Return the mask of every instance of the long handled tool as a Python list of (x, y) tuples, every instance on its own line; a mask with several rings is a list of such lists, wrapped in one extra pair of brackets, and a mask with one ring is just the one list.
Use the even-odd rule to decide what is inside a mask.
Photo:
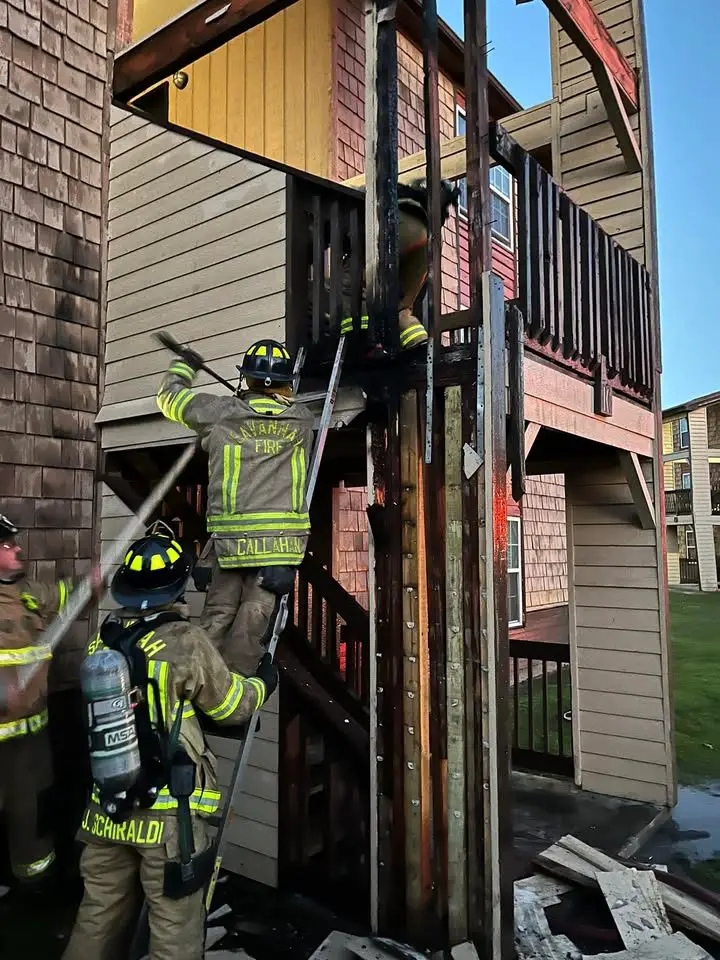
[(167, 349), (181, 357), (192, 354), (193, 360), (198, 369), (202, 369), (217, 381), (228, 388), (231, 392), (236, 393), (237, 386), (224, 378), (209, 366), (196, 354), (188, 348), (181, 344), (171, 335), (164, 331), (155, 334), (157, 340)]
[[(110, 570), (119, 563), (140, 528), (144, 529), (149, 519), (161, 503), (165, 496), (192, 458), (197, 448), (197, 442), (189, 444), (162, 480), (145, 501), (136, 515), (127, 522), (115, 544), (106, 556), (101, 568), (101, 575), (104, 583)], [(89, 578), (85, 578), (78, 588), (71, 593), (64, 613), (55, 618), (43, 635), (43, 641), (52, 650), (58, 645), (91, 599), (94, 592)], [(25, 690), (40, 665), (39, 661), (18, 670), (18, 682), (21, 689)]]

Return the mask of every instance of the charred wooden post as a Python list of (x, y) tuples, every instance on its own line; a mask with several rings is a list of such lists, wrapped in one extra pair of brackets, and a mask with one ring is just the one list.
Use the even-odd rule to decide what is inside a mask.
[(428, 782), (429, 772), (428, 725), (428, 656), (425, 605), (426, 562), (421, 525), (422, 505), (420, 435), (416, 393), (409, 390), (400, 399), (402, 555), (403, 580), (402, 584), (403, 688), (402, 706), (403, 722), (403, 762), (404, 780), (406, 903), (408, 928), (426, 935), (432, 890), (430, 858), (432, 837)]
[(365, 220), (366, 238), (366, 291), (370, 341), (395, 355), (399, 349), (398, 309), (399, 299), (398, 258), (399, 237), (397, 181), (398, 177), (398, 153), (396, 0), (368, 0), (365, 14), (366, 28), (365, 108), (366, 166)]
[(464, 604), (465, 578), (471, 572), (464, 569), (463, 540), (463, 495), (462, 452), (463, 444), (462, 387), (454, 386), (445, 389), (445, 509), (446, 531), (445, 556), (446, 600), (445, 604), (447, 765), (447, 877), (448, 935), (451, 943), (460, 942), (468, 936), (467, 835), (467, 770), (465, 744), (465, 688), (464, 675), (465, 615)]
[(442, 220), (440, 187), (441, 183), (439, 113), (438, 32), (438, 21), (436, 0), (423, 0), (423, 44), (426, 183), (428, 202), (428, 275), (424, 309), (425, 326), (428, 334), (425, 441), (424, 460), (428, 465), (432, 458), (432, 437), (434, 400), (433, 371), (435, 352), (435, 323), (441, 312), (441, 294)]

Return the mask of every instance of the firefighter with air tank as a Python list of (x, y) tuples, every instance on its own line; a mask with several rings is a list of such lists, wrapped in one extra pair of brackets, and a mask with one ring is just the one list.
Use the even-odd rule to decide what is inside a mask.
[(275, 340), (262, 340), (250, 346), (238, 368), (247, 388), (229, 397), (196, 392), (191, 385), (204, 360), (187, 346), (171, 364), (158, 389), (157, 402), (164, 416), (197, 433), (209, 458), (207, 525), (214, 552), (212, 575), (200, 623), (229, 666), (242, 674), (252, 670), (263, 652), (278, 599), (290, 590), (305, 553), (310, 530), (309, 510), (306, 500), (306, 479), (313, 438), (313, 416), (293, 398), (293, 373), (290, 355), (284, 346)]
[[(6, 516), (0, 515), (0, 798), (6, 819), (8, 844), (12, 871), (21, 892), (30, 892), (46, 888), (55, 859), (51, 814), (52, 765), (48, 727), (47, 695), (48, 673), (52, 652), (43, 641), (43, 630), (57, 614), (62, 614), (74, 585), (72, 580), (61, 580), (55, 583), (32, 582), (25, 578), (25, 564), (17, 538), (20, 531)], [(23, 669), (39, 666), (24, 690), (20, 682)], [(101, 586), (99, 574), (95, 571), (91, 577), (97, 592)]]
[(87, 709), (93, 792), (78, 835), (85, 845), (81, 859), (84, 895), (63, 960), (107, 960), (127, 956), (143, 894), (149, 908), (150, 960), (201, 960), (204, 954), (204, 889), (212, 873), (215, 851), (208, 838), (206, 819), (217, 811), (220, 801), (215, 762), (200, 725), (203, 716), (221, 725), (243, 725), (277, 686), (277, 669), (266, 653), (246, 677), (230, 671), (203, 630), (187, 621), (183, 599), (193, 562), (163, 523), (158, 523), (130, 547), (111, 584), (111, 595), (121, 609), (107, 617), (89, 648), (81, 670), (81, 685)]

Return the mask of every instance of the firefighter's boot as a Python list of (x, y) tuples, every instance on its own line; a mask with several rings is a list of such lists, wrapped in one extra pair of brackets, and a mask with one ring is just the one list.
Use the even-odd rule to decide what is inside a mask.
[(428, 339), (428, 334), (421, 322), (414, 316), (410, 308), (404, 308), (400, 310), (398, 321), (400, 334), (400, 347), (404, 350), (409, 350), (417, 348), (427, 343)]

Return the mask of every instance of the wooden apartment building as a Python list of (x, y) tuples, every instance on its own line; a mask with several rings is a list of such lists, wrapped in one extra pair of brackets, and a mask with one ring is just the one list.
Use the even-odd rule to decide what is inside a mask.
[[(508, 504), (508, 586), (521, 629), (511, 637), (508, 691), (514, 763), (572, 777), (581, 788), (665, 806), (674, 802), (663, 547), (665, 528), (660, 477), (658, 352), (651, 136), (647, 111), (642, 20), (639, 0), (597, 0), (592, 5), (634, 82), (635, 103), (628, 116), (619, 94), (554, 19), (551, 32), (553, 98), (525, 111), (494, 78), (489, 85), (490, 118), (502, 125), (492, 137), (493, 270), (525, 319), (524, 404), (527, 489), (521, 504)], [(111, 121), (107, 312), (103, 399), (99, 417), (105, 481), (100, 535), (106, 545), (117, 535), (136, 497), (160, 476), (186, 434), (160, 417), (153, 397), (168, 358), (151, 336), (162, 328), (191, 343), (229, 379), (243, 350), (260, 335), (286, 339), (294, 347), (337, 337), (326, 308), (339, 241), (358, 256), (364, 141), (364, 37), (362, 9), (354, 0), (300, 0), (178, 72), (144, 88), (133, 75), (133, 45), (116, 61), (115, 88), (131, 106), (115, 103)], [(349, 875), (356, 861), (371, 873), (368, 765), (376, 579), (367, 520), (371, 419), (363, 390), (351, 383), (341, 393), (315, 506), (312, 549), (295, 593), (295, 622), (285, 647), (285, 683), (263, 719), (228, 862), (231, 869), (267, 884), (312, 888), (312, 879), (366, 896), (373, 880)], [(408, 0), (397, 5), (400, 176), (423, 170), (423, 105), (420, 6)], [(440, 35), (440, 117), (444, 176), (464, 176), (462, 42), (444, 25)], [(443, 228), (441, 323), (445, 343), (462, 353), (468, 295), (468, 229), (462, 211)], [(187, 539), (203, 541), (203, 463), (190, 468), (165, 511)], [(136, 0), (132, 36), (142, 38), (180, 12), (180, 6)], [(328, 715), (306, 691), (331, 691), (338, 715)], [(234, 744), (215, 742), (227, 777)], [(194, 595), (191, 608), (199, 614), (203, 596)], [(310, 282), (320, 272), (329, 286)]]
[[(48, 2), (46, 22), (12, 7), (0, 34), (14, 61), (0, 76), (2, 128), (3, 322), (15, 369), (0, 364), (0, 388), (11, 398), (0, 437), (7, 511), (18, 505), (38, 573), (82, 571), (92, 530), (105, 550), (189, 437), (158, 414), (154, 395), (169, 358), (152, 336), (162, 328), (193, 345), (229, 380), (246, 346), (261, 336), (276, 337), (319, 358), (337, 342), (337, 312), (359, 304), (364, 222), (365, 50), (364, 14), (358, 0), (301, 0), (256, 12), (251, 30), (238, 18), (223, 40), (223, 12), (193, 25), (177, 0), (138, 0), (111, 10), (124, 51), (115, 58), (112, 109), (105, 91), (105, 6), (85, 0), (92, 33), (79, 29), (75, 15)], [(506, 496), (504, 461), (493, 538), (503, 597), (506, 543), (510, 646), (497, 666), (499, 758), (493, 771), (502, 802), (509, 763), (570, 778), (583, 789), (667, 806), (675, 797), (669, 686), (652, 147), (641, 0), (584, 0), (582, 24), (568, 19), (562, 0), (545, 0), (551, 9), (552, 99), (524, 110), (495, 78), (489, 78), (492, 260), (482, 321), (488, 333), (520, 310), (526, 332), (506, 404), (528, 480), (519, 504)], [(457, 907), (469, 882), (447, 851), (470, 848), (473, 774), (463, 757), (435, 741), (436, 675), (449, 685), (442, 722), (459, 725), (451, 635), (476, 633), (479, 599), (477, 478), (463, 459), (472, 443), (481, 333), (477, 303), (470, 303), (470, 244), (463, 210), (444, 226), (435, 393), (445, 430), (433, 438), (435, 468), (445, 470), (436, 498), (425, 499), (419, 400), (427, 388), (424, 365), (398, 368), (396, 388), (349, 372), (338, 400), (313, 509), (313, 539), (293, 596), (293, 622), (283, 639), (281, 689), (264, 710), (226, 863), (231, 870), (268, 885), (332, 895), (384, 930), (391, 912), (409, 923), (427, 891), (430, 865), (413, 861), (427, 838), (430, 806), (440, 835), (458, 842), (440, 850), (442, 887)], [(422, 9), (417, 0), (398, 0), (398, 142), (401, 178), (424, 173)], [(457, 180), (468, 174), (463, 122), (466, 50), (443, 24), (439, 34), (439, 101), (443, 175)], [(197, 457), (162, 510), (188, 544), (203, 543), (206, 463)], [(456, 570), (440, 533), (429, 551), (422, 502), (466, 557), (467, 528), (476, 532), (469, 563)], [(318, 411), (326, 367), (318, 360), (309, 377), (301, 400)], [(392, 549), (367, 522), (369, 503), (386, 510)], [(222, 782), (227, 782), (236, 742), (215, 738)], [(451, 939), (467, 935), (467, 909), (451, 910)], [(73, 687), (81, 631), (61, 662)], [(339, 273), (350, 263), (350, 304), (341, 303)], [(94, 515), (88, 483), (96, 466), (102, 494)], [(445, 590), (441, 630), (431, 585)], [(482, 711), (485, 692), (459, 709)], [(519, 436), (517, 383), (525, 384)], [(204, 597), (192, 594), (191, 613), (199, 615)], [(458, 815), (442, 810), (445, 789)], [(415, 673), (415, 649), (427, 674)], [(203, 389), (219, 387), (201, 374)]]

